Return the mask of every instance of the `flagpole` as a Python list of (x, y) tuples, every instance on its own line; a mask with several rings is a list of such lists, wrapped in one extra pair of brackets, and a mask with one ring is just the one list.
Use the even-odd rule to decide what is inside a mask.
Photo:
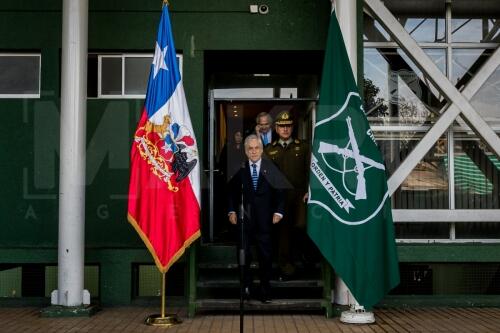
[[(336, 14), (344, 41), (347, 53), (355, 81), (357, 78), (357, 32), (357, 2), (350, 0), (332, 0), (332, 7), (336, 9)], [(359, 304), (354, 297), (351, 292), (347, 287), (341, 276), (337, 275), (335, 291), (338, 296), (345, 296), (350, 309), (341, 313), (340, 321), (344, 323), (359, 324), (374, 323), (375, 319), (373, 312), (365, 310), (364, 306)], [(339, 299), (340, 303), (344, 303), (343, 300)], [(338, 292), (339, 288), (343, 292)], [(349, 296), (353, 296), (351, 301)]]
[(161, 282), (161, 314), (155, 314), (148, 316), (145, 320), (145, 324), (152, 326), (158, 326), (167, 328), (182, 323), (182, 321), (178, 318), (176, 314), (165, 314), (165, 305), (166, 283), (166, 272), (161, 272), (162, 277)]
[(161, 272), (162, 276), (161, 295), (161, 317), (159, 318), (165, 318), (165, 283), (166, 283), (165, 279), (166, 273), (164, 272)]
[[(138, 124), (132, 149), (131, 169), (128, 204), (128, 220), (136, 230), (153, 256), (161, 275), (161, 313), (149, 316), (144, 322), (149, 325), (168, 327), (182, 322), (174, 315), (165, 314), (166, 271), (180, 256), (189, 245), (200, 236), (199, 216), (200, 208), (199, 162), (196, 141), (178, 68), (168, 9), (168, 0), (162, 0), (161, 13), (157, 37), (155, 41), (155, 53), (150, 72), (146, 97), (141, 118)], [(170, 203), (177, 200), (182, 200), (184, 209), (180, 214), (171, 214)], [(174, 158), (168, 161), (164, 160), (164, 156), (156, 155), (151, 151), (163, 149), (174, 154)], [(152, 172), (147, 166), (152, 163), (160, 165), (160, 173)], [(169, 126), (175, 126), (183, 129), (182, 133), (170, 134)], [(168, 238), (166, 233), (158, 231), (160, 225), (171, 231), (174, 236)], [(162, 121), (161, 126), (152, 125), (157, 123), (155, 116)], [(164, 139), (168, 135), (170, 144), (163, 145)], [(177, 141), (183, 141), (183, 146), (178, 145)], [(180, 191), (180, 183), (186, 184)], [(158, 185), (149, 186), (153, 182)], [(171, 119), (178, 119), (175, 123)], [(139, 144), (136, 137), (140, 137)], [(191, 180), (184, 180), (189, 176)]]

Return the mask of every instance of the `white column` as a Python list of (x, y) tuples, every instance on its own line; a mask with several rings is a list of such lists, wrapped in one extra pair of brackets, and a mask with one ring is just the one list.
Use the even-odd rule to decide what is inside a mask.
[[(355, 80), (357, 80), (357, 25), (356, 0), (335, 0), (333, 3), (343, 37)], [(335, 279), (334, 298), (334, 303), (341, 305), (348, 305), (353, 304), (354, 297), (353, 297), (343, 280), (337, 275)]]
[(335, 0), (333, 3), (337, 17), (342, 33), (346, 48), (349, 58), (355, 79), (357, 80), (357, 11), (356, 0)]
[(61, 110), (60, 135), (60, 167), (58, 265), (58, 291), (53, 292), (52, 303), (65, 306), (81, 306), (84, 302), (83, 292), (84, 264), (85, 187), (86, 119), (87, 54), (88, 20), (88, 0), (63, 0), (62, 49)]

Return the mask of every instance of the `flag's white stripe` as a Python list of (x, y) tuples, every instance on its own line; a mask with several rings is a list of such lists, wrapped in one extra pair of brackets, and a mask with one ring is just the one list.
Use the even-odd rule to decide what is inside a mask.
[(330, 207), (322, 202), (316, 200), (312, 200), (312, 199), (308, 201), (308, 204), (316, 204), (320, 206), (330, 213), (333, 217), (343, 224), (350, 225), (354, 226), (363, 224), (370, 221), (373, 218), (377, 215), (384, 205), (385, 202), (389, 195), (389, 194), (390, 193), (386, 192), (380, 204), (376, 210), (368, 217), (362, 220), (358, 221), (347, 221), (338, 216)]
[(348, 96), (347, 96), (345, 101), (343, 105), (340, 110), (335, 113), (329, 117), (322, 120), (316, 123), (315, 127), (317, 127), (335, 118), (339, 115), (346, 109), (350, 99), (352, 96), (356, 96), (359, 98), (360, 98), (359, 94), (355, 92), (349, 92)]
[(182, 80), (180, 80), (175, 89), (172, 95), (164, 105), (148, 119), (153, 123), (158, 125), (163, 124), (164, 118), (165, 115), (169, 115), (173, 121), (184, 127), (188, 128), (191, 133), (191, 137), (195, 140), (195, 146), (198, 162), (189, 175), (190, 182), (199, 205), (201, 208), (200, 179), (200, 165), (201, 161), (197, 146), (197, 142), (190, 118), (183, 87)]

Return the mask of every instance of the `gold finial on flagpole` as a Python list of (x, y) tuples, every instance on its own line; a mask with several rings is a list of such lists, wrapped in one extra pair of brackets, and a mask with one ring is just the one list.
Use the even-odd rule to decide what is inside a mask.
[(161, 271), (162, 276), (161, 295), (161, 314), (156, 314), (148, 316), (145, 321), (146, 325), (155, 326), (170, 327), (182, 323), (178, 318), (176, 314), (171, 314), (165, 315), (165, 297), (166, 281), (165, 277), (166, 273)]

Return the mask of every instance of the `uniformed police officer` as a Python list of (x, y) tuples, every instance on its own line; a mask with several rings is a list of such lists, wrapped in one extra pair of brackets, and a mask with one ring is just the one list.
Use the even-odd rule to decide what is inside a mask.
[(301, 248), (300, 244), (293, 243), (294, 239), (299, 241), (306, 236), (305, 226), (306, 222), (306, 203), (308, 188), (308, 175), (310, 156), (310, 149), (307, 143), (292, 137), (294, 122), (289, 111), (281, 111), (275, 120), (275, 129), (279, 138), (265, 148), (265, 153), (280, 169), (292, 185), (292, 189), (286, 191), (285, 200), (285, 217), (278, 227), (278, 262), (280, 269), (280, 279), (289, 279), (295, 272), (295, 267), (293, 263), (293, 257), (299, 253), (293, 253), (292, 248), (299, 249)]

